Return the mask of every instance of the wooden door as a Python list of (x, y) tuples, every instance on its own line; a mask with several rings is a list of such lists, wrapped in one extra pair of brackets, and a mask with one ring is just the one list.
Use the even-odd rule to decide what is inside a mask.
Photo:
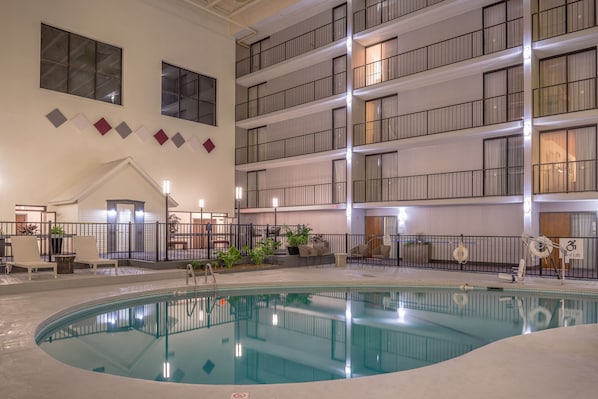
[(365, 225), (366, 243), (368, 243), (369, 250), (370, 252), (374, 249), (382, 245), (382, 238), (384, 234), (384, 217), (372, 216), (366, 216), (365, 221)]
[[(559, 237), (570, 237), (570, 213), (566, 212), (557, 212), (553, 213), (540, 213), (540, 234), (546, 236), (554, 242), (559, 244)], [(558, 269), (560, 270), (561, 266), (558, 249), (554, 249), (551, 255)], [(553, 268), (549, 258), (547, 258), (542, 261), (542, 267), (549, 268)], [(570, 264), (566, 263), (565, 267), (568, 268)]]
[(209, 223), (214, 223), (213, 220), (207, 219), (206, 218), (202, 219), (193, 218), (193, 241), (192, 248), (207, 248), (207, 232), (205, 226)]

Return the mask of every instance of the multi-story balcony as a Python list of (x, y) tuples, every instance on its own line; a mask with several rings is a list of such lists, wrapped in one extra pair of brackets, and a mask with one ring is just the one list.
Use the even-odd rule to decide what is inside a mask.
[(338, 149), (346, 148), (346, 126), (336, 128), (278, 140), (236, 148), (236, 165), (241, 165), (258, 162), (274, 160), (309, 154), (315, 154)]
[(510, 94), (472, 101), (383, 119), (353, 125), (353, 146), (359, 146), (369, 144), (410, 138), (497, 124), (521, 120), (523, 113), (523, 92), (515, 92)]
[(522, 44), (522, 34), (523, 18), (518, 18), (513, 20), (472, 32), (393, 56), (353, 68), (354, 89), (358, 89), (408, 76), (479, 57), (489, 54), (516, 47)]
[(579, 1), (570, 1), (565, 4), (539, 11), (532, 15), (533, 41), (538, 41), (582, 30), (591, 28), (596, 26), (595, 0), (581, 0)]
[(523, 195), (523, 166), (490, 169), (472, 170), (442, 173), (361, 180), (353, 181), (353, 194), (355, 203), (372, 202), (410, 201), (474, 198), (501, 196), (510, 196)]
[(246, 101), (236, 105), (236, 121), (239, 121), (287, 109), (319, 100), (325, 99), (346, 92), (346, 71), (334, 74), (287, 89)]
[(302, 185), (253, 190), (247, 190), (247, 201), (241, 206), (247, 208), (272, 208), (272, 198), (278, 198), (278, 207), (309, 206), (317, 206), (341, 204), (346, 202), (346, 182), (329, 183)]
[(598, 186), (597, 159), (590, 159), (588, 160), (537, 164), (533, 166), (534, 194), (547, 194), (585, 192), (596, 191)]
[[(596, 93), (597, 93), (596, 78), (592, 78), (556, 84), (534, 89), (533, 93), (534, 117), (539, 117), (588, 110), (597, 108)], [(594, 75), (597, 71), (592, 71)]]
[[(346, 25), (346, 17), (341, 17), (330, 23), (323, 25), (271, 47), (263, 49), (259, 46), (253, 47), (251, 55), (236, 62), (236, 77), (238, 78), (264, 69), (321, 48), (346, 37), (347, 32)], [(253, 49), (257, 47), (257, 51)]]
[(382, 0), (368, 6), (364, 9), (358, 10), (353, 13), (353, 29), (354, 33), (358, 33), (385, 23), (405, 16), (444, 1), (442, 0)]

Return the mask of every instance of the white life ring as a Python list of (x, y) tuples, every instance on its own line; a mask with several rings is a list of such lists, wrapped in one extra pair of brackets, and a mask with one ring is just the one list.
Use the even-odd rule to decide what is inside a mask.
[[(549, 257), (553, 249), (553, 242), (545, 236), (541, 236), (534, 238), (530, 239), (528, 246), (530, 253), (535, 256), (543, 259)], [(540, 245), (543, 245), (542, 249), (540, 249)]]
[(453, 252), (454, 259), (460, 264), (464, 264), (467, 260), (469, 255), (468, 248), (464, 247), (462, 243), (459, 243), (459, 245)]
[(464, 307), (468, 302), (468, 295), (465, 293), (457, 292), (453, 294), (453, 302), (460, 307)]
[[(551, 321), (552, 317), (552, 313), (547, 308), (542, 306), (538, 306), (530, 311), (528, 315), (528, 320), (537, 328), (543, 329), (548, 327)], [(541, 315), (541, 317), (537, 316)]]

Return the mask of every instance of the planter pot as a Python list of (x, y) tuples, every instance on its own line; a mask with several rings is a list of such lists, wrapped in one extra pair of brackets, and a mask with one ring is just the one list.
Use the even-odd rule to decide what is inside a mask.
[(61, 237), (52, 237), (51, 239), (52, 253), (55, 254), (61, 254), (62, 250), (62, 246), (63, 238)]
[(402, 261), (410, 263), (416, 263), (420, 264), (425, 263), (429, 263), (431, 252), (431, 245), (423, 244), (413, 244), (409, 245), (404, 245), (402, 248)]
[(299, 248), (297, 247), (293, 247), (289, 246), (287, 248), (289, 255), (299, 255)]

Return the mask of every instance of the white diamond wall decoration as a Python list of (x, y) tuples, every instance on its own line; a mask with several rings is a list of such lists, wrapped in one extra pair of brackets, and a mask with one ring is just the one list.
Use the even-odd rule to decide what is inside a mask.
[(196, 151), (198, 151), (202, 149), (203, 147), (202, 142), (195, 136), (193, 136), (187, 141), (190, 146)]
[(147, 141), (149, 138), (153, 137), (153, 135), (148, 129), (143, 126), (142, 126), (135, 132), (139, 138), (143, 141)]
[(90, 121), (83, 114), (79, 113), (69, 121), (80, 131), (82, 131), (90, 127), (91, 125)]

